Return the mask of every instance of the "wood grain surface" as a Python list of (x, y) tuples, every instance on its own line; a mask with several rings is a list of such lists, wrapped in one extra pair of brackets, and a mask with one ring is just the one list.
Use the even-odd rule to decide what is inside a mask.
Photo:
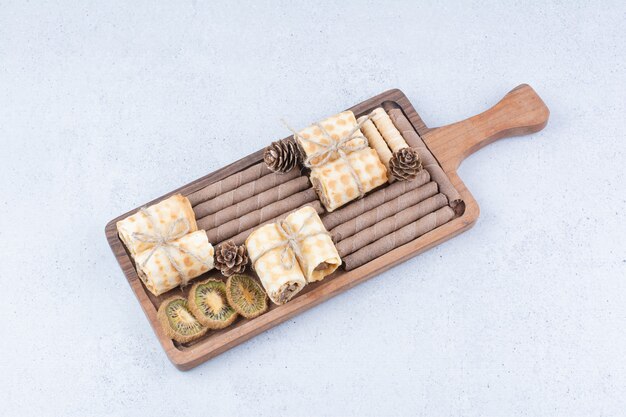
[[(218, 331), (211, 331), (203, 338), (189, 344), (178, 344), (165, 335), (156, 319), (158, 304), (166, 297), (177, 291), (184, 294), (189, 290), (173, 290), (159, 297), (155, 297), (147, 291), (138, 277), (132, 260), (117, 234), (116, 222), (136, 212), (139, 207), (114, 219), (107, 224), (105, 231), (108, 242), (130, 285), (159, 340), (171, 361), (178, 369), (188, 370), (217, 355), (360, 283), (470, 228), (476, 221), (479, 215), (479, 208), (475, 200), (457, 174), (457, 168), (465, 157), (497, 139), (536, 132), (542, 129), (548, 121), (549, 111), (541, 99), (530, 86), (524, 84), (515, 88), (493, 107), (478, 115), (457, 123), (437, 128), (428, 128), (424, 123), (405, 95), (399, 89), (390, 90), (350, 108), (357, 117), (370, 111), (386, 101), (393, 101), (399, 105), (440, 164), (464, 200), (466, 209), (463, 214), (440, 227), (356, 269), (346, 272), (341, 269), (322, 281), (310, 284), (287, 304), (280, 306), (273, 305), (268, 312), (254, 319), (248, 320), (241, 319), (228, 328)], [(176, 193), (188, 195), (208, 185), (261, 161), (263, 149), (225, 167), (145, 204), (150, 205)], [(219, 277), (219, 272), (212, 271), (205, 275)]]

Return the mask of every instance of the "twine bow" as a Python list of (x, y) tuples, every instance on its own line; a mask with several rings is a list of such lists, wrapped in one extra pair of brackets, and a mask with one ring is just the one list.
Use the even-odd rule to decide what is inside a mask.
[(304, 220), (302, 224), (297, 230), (293, 231), (290, 225), (285, 222), (284, 226), (280, 220), (274, 223), (283, 239), (279, 241), (262, 251), (256, 256), (251, 258), (251, 265), (254, 267), (257, 261), (266, 254), (275, 249), (283, 247), (280, 257), (282, 266), (288, 270), (294, 267), (297, 258), (303, 258), (300, 243), (310, 237), (321, 235), (325, 235), (329, 236), (328, 232), (324, 230), (310, 234), (302, 235), (300, 233), (304, 227), (317, 213), (314, 211)]
[[(179, 218), (170, 224), (169, 230), (165, 233), (158, 232), (158, 230), (155, 220), (145, 207), (139, 210), (148, 220), (156, 232), (153, 234), (138, 232), (131, 233), (133, 238), (141, 242), (155, 244), (141, 265), (142, 269), (158, 249), (162, 248), (167, 258), (181, 278), (181, 287), (185, 286), (191, 278), (187, 276), (184, 270), (171, 254), (170, 249), (173, 248), (184, 254), (189, 256), (208, 268), (212, 267), (194, 253), (174, 243), (174, 241), (188, 234), (191, 228), (189, 222), (186, 218)], [(175, 232), (179, 224), (183, 225), (182, 230)]]
[[(294, 137), (297, 137), (304, 141), (314, 144), (321, 148), (317, 151), (307, 156), (303, 163), (308, 168), (314, 168), (324, 165), (335, 154), (346, 163), (351, 175), (355, 181), (359, 193), (359, 197), (363, 197), (364, 193), (363, 185), (358, 175), (352, 166), (347, 156), (348, 153), (366, 149), (369, 145), (368, 139), (363, 134), (355, 135), (366, 121), (370, 119), (371, 115), (365, 117), (352, 129), (343, 137), (337, 139), (333, 138), (323, 126), (318, 122), (312, 124), (319, 128), (323, 134), (328, 140), (329, 143), (323, 143), (304, 137), (292, 128), (283, 120), (286, 127), (293, 133)], [(347, 144), (354, 139), (361, 139), (364, 141), (355, 146)]]

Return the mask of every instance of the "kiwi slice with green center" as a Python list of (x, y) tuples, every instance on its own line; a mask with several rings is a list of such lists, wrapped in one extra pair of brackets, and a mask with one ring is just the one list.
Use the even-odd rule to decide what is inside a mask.
[(188, 304), (186, 299), (180, 296), (174, 296), (162, 302), (158, 310), (157, 317), (167, 335), (171, 338), (181, 343), (189, 342), (198, 338), (205, 334), (208, 329), (199, 322), (194, 316), (189, 309)]
[(226, 295), (226, 285), (222, 281), (215, 279), (210, 279), (194, 284), (189, 293), (189, 308), (198, 321), (210, 329), (222, 329), (232, 324), (237, 317), (237, 313), (229, 304)]
[(241, 315), (246, 318), (253, 318), (258, 316), (265, 312), (268, 308), (267, 295), (261, 286), (251, 277), (244, 275), (233, 275), (227, 279), (226, 288), (226, 293), (229, 304)]

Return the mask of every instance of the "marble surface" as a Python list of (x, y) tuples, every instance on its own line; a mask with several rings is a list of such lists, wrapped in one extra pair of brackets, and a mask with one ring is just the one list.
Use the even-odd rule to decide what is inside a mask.
[[(623, 2), (464, 2), (314, 2), (258, 2), (219, 4), (211, 2), (56, 2), (0, 1), (0, 241), (2, 245), (0, 323), (0, 416), (342, 415), (529, 416), (619, 416), (626, 410), (626, 218), (625, 57), (626, 9)], [(445, 125), (483, 111), (517, 84), (531, 83), (551, 109), (550, 124), (539, 134), (497, 142), (467, 159), (459, 172), (481, 206), (481, 217), (474, 229), (327, 302), (189, 372), (181, 374), (168, 361), (106, 244), (103, 225), (115, 216), (239, 158), (286, 134), (280, 117), (297, 127), (341, 110), (389, 88), (402, 88), (429, 126)]]

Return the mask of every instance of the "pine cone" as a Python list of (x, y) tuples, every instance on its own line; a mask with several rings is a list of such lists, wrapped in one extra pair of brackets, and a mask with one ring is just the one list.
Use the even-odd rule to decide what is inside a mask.
[(291, 138), (274, 142), (264, 150), (264, 161), (268, 168), (274, 172), (283, 173), (291, 171), (298, 163), (300, 159), (300, 152), (295, 141)]
[(227, 277), (244, 272), (246, 266), (248, 262), (248, 258), (245, 246), (244, 245), (240, 246), (235, 245), (233, 241), (228, 241), (219, 245), (218, 245), (215, 251), (215, 268), (221, 271), (222, 274)]
[(418, 174), (422, 169), (422, 163), (416, 150), (408, 147), (407, 148), (403, 148), (395, 152), (389, 162), (390, 170), (393, 177), (400, 181), (408, 180), (412, 180), (416, 178)]

